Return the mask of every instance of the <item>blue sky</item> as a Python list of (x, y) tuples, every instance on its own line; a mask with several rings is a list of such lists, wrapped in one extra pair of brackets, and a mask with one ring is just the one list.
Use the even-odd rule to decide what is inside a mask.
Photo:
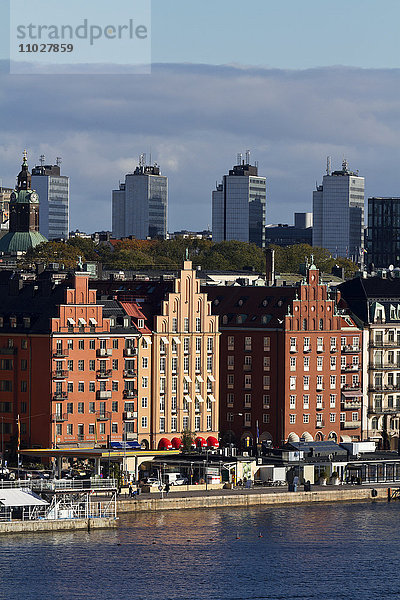
[(399, 0), (330, 1), (318, 0), (254, 0), (251, 4), (229, 0), (194, 2), (179, 0), (152, 0), (152, 54), (154, 63), (151, 75), (37, 76), (9, 75), (7, 70), (8, 40), (7, 0), (0, 0), (0, 177), (5, 185), (14, 185), (24, 147), (28, 149), (31, 167), (43, 152), (49, 162), (62, 155), (62, 171), (71, 177), (71, 227), (89, 231), (111, 227), (111, 192), (128, 171), (134, 169), (139, 153), (151, 153), (170, 182), (169, 230), (202, 228), (211, 223), (211, 190), (236, 160), (236, 154), (250, 149), (268, 183), (267, 222), (293, 222), (293, 211), (311, 210), (312, 191), (324, 173), (327, 154), (332, 155), (333, 167), (338, 168), (345, 154), (351, 167), (366, 177), (366, 195), (400, 195), (397, 173), (400, 141), (400, 63), (397, 32), (400, 19)]

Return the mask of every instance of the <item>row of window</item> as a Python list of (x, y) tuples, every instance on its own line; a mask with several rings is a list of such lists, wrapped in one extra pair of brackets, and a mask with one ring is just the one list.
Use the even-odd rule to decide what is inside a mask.
[[(323, 415), (317, 413), (316, 418), (316, 424), (323, 424)], [(289, 414), (289, 420), (290, 424), (295, 424), (297, 415), (295, 414)], [(303, 418), (302, 422), (305, 424), (310, 422), (310, 414), (303, 414)], [(359, 412), (352, 412), (352, 421), (355, 422), (359, 420)], [(329, 418), (330, 423), (336, 422), (336, 413), (330, 413)], [(346, 413), (340, 413), (340, 422), (346, 422)]]
[[(165, 357), (161, 356), (159, 360), (159, 369), (161, 373), (166, 373), (167, 360)], [(201, 356), (195, 356), (195, 371), (200, 373), (202, 365), (202, 360)], [(189, 372), (190, 360), (189, 356), (184, 356), (183, 361), (183, 372)], [(213, 356), (209, 355), (207, 358), (207, 372), (212, 372), (213, 368)], [(171, 371), (176, 373), (178, 369), (178, 359), (173, 357), (171, 360)], [(147, 369), (148, 362), (142, 359), (142, 367)], [(147, 366), (143, 367), (144, 363)]]
[[(159, 429), (160, 433), (164, 433), (166, 430), (166, 418), (161, 416), (159, 420)], [(174, 432), (178, 431), (178, 418), (172, 415), (171, 420), (171, 431)], [(194, 423), (194, 431), (201, 431), (201, 416), (195, 416)], [(207, 414), (206, 421), (206, 430), (211, 432), (212, 428), (212, 416)], [(189, 417), (184, 416), (182, 420), (183, 430), (189, 429)]]
[[(241, 381), (244, 376), (244, 387), (248, 389), (252, 387), (252, 375), (250, 374), (246, 374), (243, 376), (243, 375), (239, 375), (239, 381)], [(270, 385), (271, 379), (269, 375), (264, 375), (263, 378), (263, 385), (264, 389), (269, 389)], [(227, 382), (228, 386), (234, 386), (235, 382), (235, 375), (233, 374), (228, 374), (227, 377)]]
[[(79, 381), (77, 387), (77, 392), (85, 392), (85, 389), (90, 392), (96, 392), (96, 382), (92, 381), (88, 383), (87, 388), (84, 381)], [(137, 391), (134, 385), (134, 382), (126, 381), (123, 388), (127, 391)], [(55, 387), (55, 394), (63, 394), (63, 382), (56, 382)], [(100, 381), (98, 384), (98, 391), (107, 391), (107, 383), (104, 381)], [(111, 391), (119, 391), (119, 381), (111, 381)], [(75, 388), (74, 386), (74, 382), (67, 382), (67, 393), (73, 393)], [(0, 391), (2, 391), (1, 388), (1, 380), (0, 383)], [(26, 389), (24, 390), (21, 389), (21, 391), (27, 391)]]
[[(342, 356), (340, 364), (342, 368), (357, 368), (359, 365), (359, 355), (353, 355), (351, 364), (347, 362), (346, 356)], [(310, 356), (303, 356), (303, 368), (305, 372), (310, 370)], [(336, 356), (330, 356), (329, 359), (330, 370), (336, 370), (337, 366), (337, 360)], [(323, 370), (323, 363), (324, 357), (318, 356), (316, 359), (316, 367), (317, 371)], [(296, 357), (291, 356), (289, 360), (290, 360), (290, 370), (292, 371), (296, 370), (298, 362)]]
[[(251, 351), (252, 347), (252, 337), (247, 335), (244, 339), (244, 350), (247, 351)], [(266, 352), (270, 352), (270, 337), (268, 336), (264, 336), (263, 341), (263, 350)], [(228, 350), (233, 350), (235, 346), (235, 337), (233, 336), (228, 336), (227, 340)], [(258, 338), (257, 340), (257, 345), (258, 343)]]
[[(321, 375), (317, 375), (316, 380), (316, 384), (317, 390), (319, 389), (324, 390), (324, 377)], [(329, 378), (329, 383), (330, 389), (335, 389), (337, 382), (337, 376), (332, 374)], [(289, 384), (290, 390), (296, 390), (297, 378), (296, 376), (290, 376)], [(310, 376), (303, 376), (303, 390), (310, 390)], [(359, 374), (352, 374), (352, 387), (357, 387), (359, 384)], [(340, 375), (340, 381), (341, 385), (347, 385), (347, 375)]]
[[(263, 364), (264, 370), (270, 370), (271, 360), (270, 356), (263, 356)], [(227, 358), (227, 362), (228, 368), (231, 367), (233, 368), (235, 363), (235, 356), (233, 355), (228, 355)], [(245, 355), (244, 358), (244, 365), (247, 366), (251, 367), (252, 365), (252, 356), (250, 355)]]
[[(131, 359), (126, 359), (124, 365), (124, 370), (135, 370), (135, 361)], [(99, 362), (99, 370), (104, 372), (108, 370), (109, 361), (100, 359)], [(85, 371), (85, 360), (77, 360), (77, 371)], [(96, 360), (92, 359), (88, 361), (89, 371), (96, 371)], [(113, 370), (118, 370), (119, 366), (119, 359), (112, 359), (110, 368)], [(56, 371), (63, 371), (63, 360), (56, 360)], [(74, 369), (74, 360), (67, 360), (67, 370), (72, 372)]]
[[(106, 424), (108, 427), (107, 431), (109, 431), (109, 426), (106, 422), (101, 422), (97, 423), (88, 424), (87, 431), (88, 435), (95, 435), (97, 431), (97, 433), (101, 435), (106, 434)], [(126, 433), (134, 433), (134, 422), (126, 422), (123, 426), (123, 431)], [(85, 424), (76, 424), (76, 434), (83, 437), (85, 434)], [(73, 436), (75, 431), (74, 424), (68, 423), (66, 426), (66, 435)], [(63, 425), (59, 422), (56, 426), (56, 436), (63, 436)], [(118, 423), (111, 423), (111, 434), (118, 434), (119, 430)], [(143, 417), (141, 421), (145, 420), (146, 425), (142, 425), (143, 429), (147, 427), (147, 417)]]
[[(90, 340), (78, 340), (77, 342), (79, 350), (91, 349), (96, 349), (96, 339)], [(99, 349), (107, 349), (107, 339), (99, 339)], [(61, 353), (63, 349), (63, 340), (57, 340), (56, 345), (56, 350)], [(66, 341), (67, 349), (72, 351), (74, 348), (74, 340), (70, 339)], [(128, 348), (134, 347), (134, 340), (129, 339), (124, 341), (125, 347)], [(119, 349), (119, 339), (112, 339), (112, 349)]]
[[(303, 409), (310, 409), (310, 395), (303, 395), (302, 399)], [(323, 395), (317, 393), (316, 398), (316, 408), (324, 408)], [(290, 395), (290, 401), (289, 405), (291, 410), (296, 409), (297, 395)], [(336, 394), (330, 394), (329, 399), (329, 404), (330, 408), (336, 408), (336, 398), (337, 398)]]
[[(180, 338), (172, 338), (171, 343), (171, 349), (172, 353), (177, 353), (178, 349), (178, 345), (182, 344)], [(159, 344), (160, 353), (165, 353), (169, 340), (164, 337), (160, 339)], [(203, 339), (202, 337), (195, 337), (195, 352), (200, 353), (202, 349)], [(190, 338), (186, 337), (183, 340), (183, 353), (190, 353)], [(213, 338), (208, 336), (207, 341), (207, 353), (213, 352)]]
[[(353, 349), (359, 349), (360, 338), (358, 336), (351, 338), (341, 337), (341, 348), (343, 349), (351, 345), (352, 345)], [(303, 337), (303, 351), (311, 351), (311, 337)], [(321, 338), (317, 338), (317, 343), (316, 345), (317, 351), (324, 351), (324, 338), (320, 337)], [(297, 337), (290, 337), (290, 350), (297, 350)], [(330, 337), (330, 350), (336, 349), (337, 345), (337, 337)], [(351, 339), (353, 344), (350, 344)]]
[[(235, 401), (235, 394), (233, 393), (228, 393), (226, 397), (228, 407), (232, 407)], [(268, 394), (264, 394), (263, 397), (263, 408), (265, 409), (269, 409), (271, 404), (270, 403), (270, 395)], [(247, 402), (251, 403), (251, 394), (245, 394), (245, 403), (247, 397)]]

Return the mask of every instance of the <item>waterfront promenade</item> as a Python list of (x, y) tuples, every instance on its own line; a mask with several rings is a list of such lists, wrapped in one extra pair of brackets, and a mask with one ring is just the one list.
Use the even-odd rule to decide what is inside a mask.
[[(272, 506), (298, 504), (352, 502), (383, 500), (387, 501), (389, 484), (372, 484), (359, 486), (350, 485), (336, 486), (312, 486), (311, 492), (298, 491), (289, 493), (286, 486), (269, 488), (258, 487), (249, 489), (240, 488), (203, 490), (191, 489), (187, 491), (176, 491), (172, 494), (150, 493), (144, 493), (131, 499), (122, 494), (117, 501), (117, 514), (125, 513), (166, 510), (173, 510), (226, 507), (244, 507), (266, 505)], [(396, 484), (392, 487), (397, 488)]]

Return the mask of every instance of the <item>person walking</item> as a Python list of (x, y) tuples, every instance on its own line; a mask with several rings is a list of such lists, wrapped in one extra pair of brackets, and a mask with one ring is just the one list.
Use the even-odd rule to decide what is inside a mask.
[(170, 485), (168, 481), (165, 486), (165, 491), (167, 496), (168, 495), (170, 490)]

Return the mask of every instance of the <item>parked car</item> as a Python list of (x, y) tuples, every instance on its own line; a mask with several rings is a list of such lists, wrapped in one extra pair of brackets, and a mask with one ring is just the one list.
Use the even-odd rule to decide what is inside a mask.
[(148, 477), (144, 482), (145, 485), (154, 486), (159, 486), (160, 484), (160, 480), (156, 477)]
[(177, 485), (175, 486), (182, 485), (186, 485), (190, 482), (189, 481), (186, 477), (178, 477), (180, 478), (176, 478), (173, 482), (172, 480), (171, 485)]

